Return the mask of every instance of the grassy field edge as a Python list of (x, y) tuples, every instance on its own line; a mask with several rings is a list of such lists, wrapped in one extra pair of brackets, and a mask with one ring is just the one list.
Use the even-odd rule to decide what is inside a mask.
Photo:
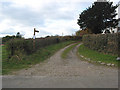
[[(86, 60), (86, 58), (87, 58), (89, 62), (94, 62), (98, 63), (99, 62), (107, 64), (111, 64), (109, 63), (116, 65), (114, 66), (118, 66), (118, 61), (116, 60), (117, 56), (118, 55), (113, 55), (105, 54), (92, 50), (86, 47), (82, 44), (82, 46), (81, 44), (79, 48), (78, 49), (77, 54), (79, 58), (83, 58), (82, 59), (82, 60)], [(83, 57), (81, 57), (81, 56), (82, 56)]]

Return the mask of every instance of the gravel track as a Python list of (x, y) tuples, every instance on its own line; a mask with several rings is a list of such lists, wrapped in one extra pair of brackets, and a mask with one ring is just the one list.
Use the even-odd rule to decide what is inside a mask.
[[(72, 49), (69, 53), (66, 60), (61, 58), (61, 53), (67, 48), (73, 44), (70, 45), (62, 49), (57, 52), (52, 56), (50, 58), (39, 64), (35, 65), (28, 69), (25, 69), (15, 72), (14, 71), (12, 75), (9, 75), (3, 76), (3, 88), (118, 88), (118, 69), (114, 67), (110, 67), (98, 65), (95, 65), (79, 59), (76, 54), (77, 53), (77, 49), (81, 44), (78, 45)], [(10, 83), (11, 82), (13, 83)]]

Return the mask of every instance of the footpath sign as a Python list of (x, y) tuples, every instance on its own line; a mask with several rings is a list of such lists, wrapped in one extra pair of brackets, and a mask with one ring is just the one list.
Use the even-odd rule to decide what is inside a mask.
[(39, 33), (38, 29), (37, 31), (36, 28), (34, 28), (34, 32), (33, 39), (33, 50), (35, 50), (35, 40), (36, 36), (35, 38), (35, 32)]

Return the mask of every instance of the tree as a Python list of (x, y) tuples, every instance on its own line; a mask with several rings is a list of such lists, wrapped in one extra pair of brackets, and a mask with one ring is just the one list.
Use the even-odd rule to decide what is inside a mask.
[(19, 31), (16, 35), (16, 38), (22, 38), (21, 34), (20, 33)]
[(4, 44), (11, 39), (14, 39), (15, 38), (14, 34), (13, 36), (6, 35), (8, 36), (3, 37), (2, 40), (3, 45)]
[(115, 20), (116, 14), (117, 16), (116, 9), (118, 6), (118, 5), (113, 6), (113, 2), (106, 1), (108, 2), (94, 2), (91, 7), (90, 7), (82, 12), (79, 16), (78, 22), (77, 23), (80, 27), (80, 28), (84, 29), (89, 28), (87, 29), (91, 30), (91, 32), (96, 34), (101, 33), (102, 33), (103, 30), (107, 28), (114, 28), (118, 25), (118, 21), (120, 20), (116, 19)]
[(111, 31), (107, 29), (106, 31), (105, 29), (105, 34), (111, 33), (109, 32)]
[(22, 35), (18, 32), (15, 37), (15, 35), (10, 36), (8, 35), (2, 38), (2, 43), (4, 44), (11, 39), (20, 38), (22, 38)]
[(91, 34), (90, 30), (86, 28), (85, 30), (80, 30), (76, 32), (76, 36), (82, 36), (86, 34)]

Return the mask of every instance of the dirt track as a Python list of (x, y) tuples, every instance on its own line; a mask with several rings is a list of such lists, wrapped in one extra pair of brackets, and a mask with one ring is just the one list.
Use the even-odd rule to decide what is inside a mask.
[[(61, 54), (68, 46), (63, 49), (62, 49), (55, 54), (47, 60), (42, 63), (36, 65), (26, 70), (24, 69), (17, 72), (14, 72), (13, 75), (3, 76), (3, 87), (12, 87), (23, 88), (27, 87), (38, 88), (117, 88), (118, 86), (118, 69), (116, 68), (103, 66), (97, 65), (92, 64), (85, 61), (80, 60), (76, 55), (77, 49), (78, 48), (80, 44), (79, 44), (69, 53), (67, 59), (61, 59)], [(13, 83), (10, 83), (11, 82)]]

